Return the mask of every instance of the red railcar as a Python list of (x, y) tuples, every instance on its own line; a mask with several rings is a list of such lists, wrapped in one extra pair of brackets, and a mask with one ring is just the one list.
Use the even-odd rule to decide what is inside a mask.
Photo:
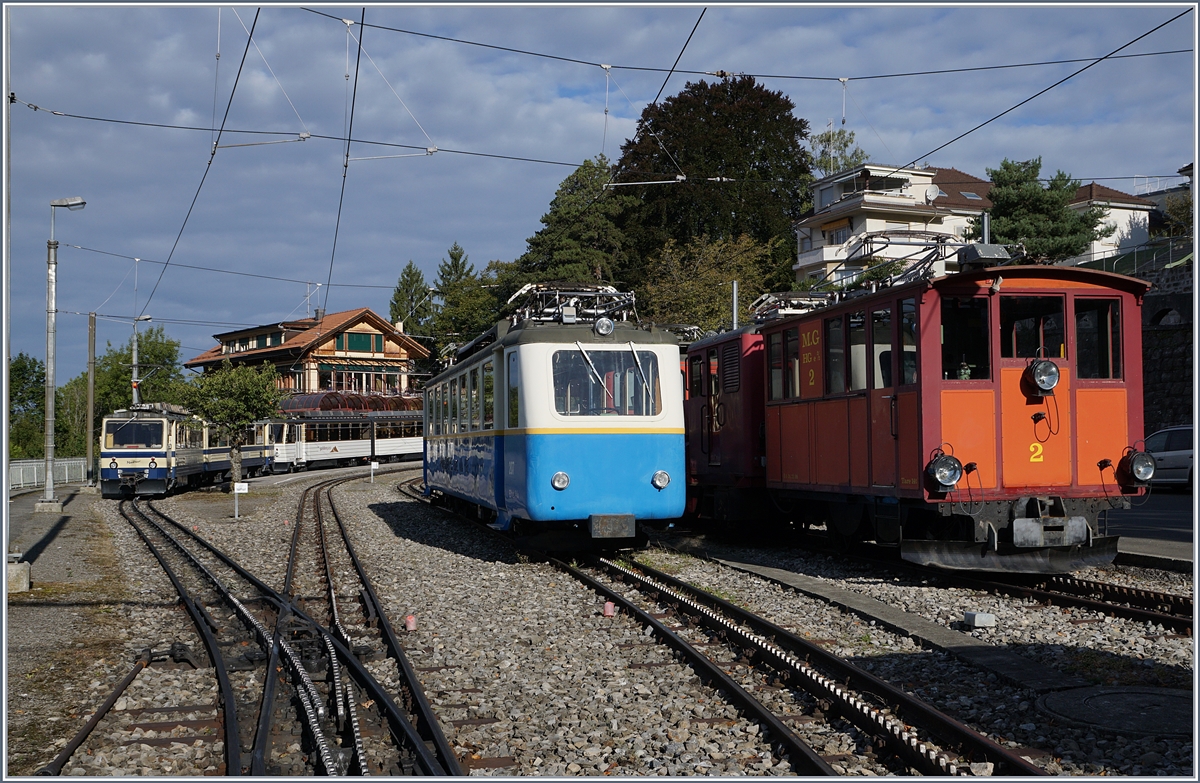
[(1117, 539), (1101, 535), (1100, 511), (1126, 506), (1152, 476), (1153, 461), (1136, 448), (1142, 436), (1140, 301), (1149, 284), (1133, 278), (1074, 267), (1005, 266), (923, 280), (842, 298), (839, 302), (693, 344), (689, 350), (688, 455), (695, 510), (703, 516), (734, 521), (785, 515), (803, 524), (824, 522), (832, 537), (899, 545), (904, 559), (956, 568), (1056, 572), (1114, 558)]

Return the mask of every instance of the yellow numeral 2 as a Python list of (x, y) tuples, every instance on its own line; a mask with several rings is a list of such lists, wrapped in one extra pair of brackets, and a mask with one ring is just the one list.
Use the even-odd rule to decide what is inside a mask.
[(1031, 443), (1030, 448), (1031, 456), (1029, 462), (1043, 462), (1043, 446), (1039, 443)]

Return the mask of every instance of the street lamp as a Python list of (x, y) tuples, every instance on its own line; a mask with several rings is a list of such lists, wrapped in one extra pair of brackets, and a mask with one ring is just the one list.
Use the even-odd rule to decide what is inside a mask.
[(56, 385), (55, 380), (56, 312), (57, 242), (54, 237), (55, 209), (61, 206), (73, 211), (84, 208), (86, 202), (80, 197), (51, 200), (50, 237), (47, 244), (48, 251), (47, 352), (45, 374), (45, 487), (43, 498), (35, 504), (35, 511), (61, 513), (62, 503), (55, 497), (53, 481), (54, 448), (54, 413)]
[(132, 401), (134, 405), (140, 404), (138, 366), (138, 341), (137, 322), (147, 322), (153, 319), (148, 315), (142, 315), (133, 318), (132, 360)]

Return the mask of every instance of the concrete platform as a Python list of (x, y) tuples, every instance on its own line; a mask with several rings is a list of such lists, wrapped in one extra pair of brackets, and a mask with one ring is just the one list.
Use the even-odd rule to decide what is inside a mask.
[(1157, 539), (1126, 536), (1121, 536), (1118, 546), (1117, 564), (1159, 569), (1182, 573), (1190, 573), (1194, 572), (1195, 548), (1194, 542)]
[(820, 598), (847, 610), (871, 619), (897, 633), (907, 635), (928, 646), (943, 650), (963, 660), (993, 672), (1011, 683), (1040, 693), (1084, 687), (1091, 684), (1084, 679), (1067, 675), (1009, 651), (855, 592), (835, 587), (824, 581), (786, 570), (732, 561), (716, 559), (724, 565), (761, 576), (809, 595)]
[[(36, 509), (42, 501), (42, 489), (14, 495), (9, 498), (9, 551), (21, 553), (20, 561), (29, 569), (28, 577), (35, 585), (39, 582), (69, 583), (91, 581), (99, 576), (86, 566), (85, 560), (90, 548), (93, 527), (92, 504), (100, 501), (98, 495), (86, 493), (83, 485), (61, 485), (56, 487), (56, 493), (62, 505), (61, 512), (47, 513)], [(13, 568), (13, 563), (6, 563), (6, 570)]]

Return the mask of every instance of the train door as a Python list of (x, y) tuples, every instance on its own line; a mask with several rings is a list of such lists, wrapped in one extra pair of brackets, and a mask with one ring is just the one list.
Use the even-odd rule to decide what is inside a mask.
[(720, 393), (720, 365), (717, 347), (709, 347), (707, 353), (708, 403), (706, 420), (704, 424), (707, 430), (708, 450), (708, 465), (713, 466), (721, 466), (720, 432), (725, 416), (725, 412)]
[(893, 307), (891, 303), (880, 308), (871, 310), (868, 315), (870, 326), (870, 345), (869, 349), (870, 381), (869, 401), (870, 411), (870, 480), (873, 487), (894, 487), (896, 483), (897, 445), (898, 435), (895, 359), (894, 336)]

